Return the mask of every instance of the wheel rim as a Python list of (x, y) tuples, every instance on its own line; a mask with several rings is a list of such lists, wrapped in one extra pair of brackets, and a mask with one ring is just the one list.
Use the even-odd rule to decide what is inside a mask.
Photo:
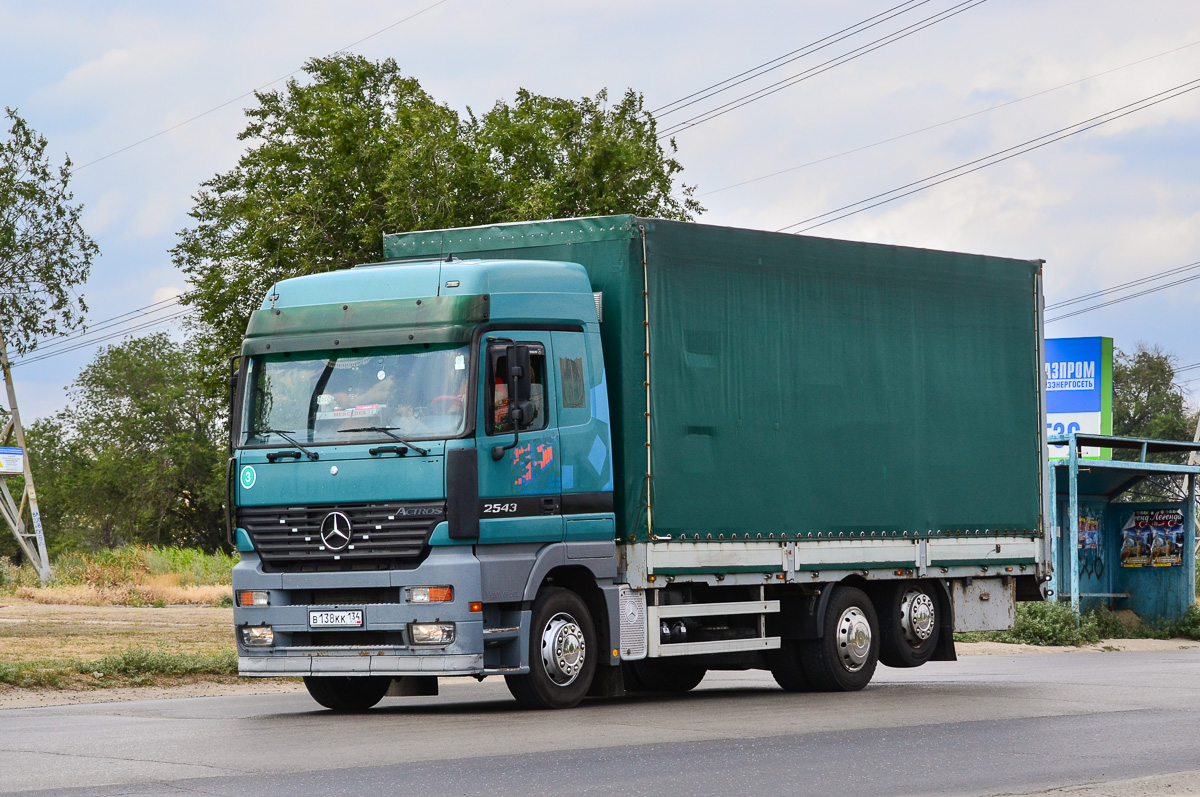
[(866, 616), (859, 607), (853, 606), (846, 609), (841, 615), (837, 624), (837, 642), (839, 659), (846, 670), (853, 673), (861, 670), (868, 660), (872, 642), (871, 628)]
[(552, 617), (543, 630), (541, 641), (541, 656), (548, 676), (557, 686), (567, 686), (577, 678), (583, 667), (586, 657), (586, 645), (582, 629), (572, 616), (564, 613), (559, 613)]
[(905, 592), (902, 598), (900, 607), (901, 621), (904, 637), (911, 646), (918, 647), (930, 639), (935, 629), (936, 611), (933, 599), (926, 593), (914, 587)]

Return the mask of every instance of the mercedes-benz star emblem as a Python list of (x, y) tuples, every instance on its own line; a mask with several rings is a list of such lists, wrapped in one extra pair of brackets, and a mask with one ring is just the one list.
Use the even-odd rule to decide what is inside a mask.
[(352, 528), (349, 518), (343, 513), (339, 511), (329, 512), (323, 520), (320, 527), (320, 536), (324, 545), (328, 550), (337, 551), (342, 550), (350, 543)]

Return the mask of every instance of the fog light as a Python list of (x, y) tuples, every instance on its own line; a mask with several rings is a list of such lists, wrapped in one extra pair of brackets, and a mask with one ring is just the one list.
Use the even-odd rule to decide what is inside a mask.
[(408, 627), (410, 642), (415, 645), (447, 645), (453, 643), (455, 639), (455, 625), (451, 623), (410, 623)]
[(274, 640), (273, 629), (269, 626), (243, 626), (240, 630), (243, 644), (249, 647), (262, 647), (273, 646)]
[(450, 602), (453, 598), (453, 591), (451, 586), (431, 586), (429, 587), (410, 587), (407, 591), (407, 601), (414, 603)]
[(256, 606), (265, 606), (269, 605), (268, 596), (268, 591), (240, 591), (238, 594), (238, 604), (243, 607)]

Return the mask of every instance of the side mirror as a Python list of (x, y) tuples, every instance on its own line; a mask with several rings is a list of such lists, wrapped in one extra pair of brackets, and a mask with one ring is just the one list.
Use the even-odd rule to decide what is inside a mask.
[(529, 428), (534, 419), (535, 408), (532, 398), (532, 374), (530, 350), (528, 346), (513, 342), (506, 345), (505, 353), (508, 365), (507, 381), (509, 398), (508, 417), (514, 432), (513, 442), (506, 446), (494, 446), (491, 453), (493, 461), (499, 461), (507, 451), (515, 447), (518, 443), (520, 430)]
[(529, 347), (519, 344), (513, 344), (507, 347), (507, 359), (509, 363), (509, 418), (515, 430), (527, 429), (533, 423), (534, 406), (532, 400), (532, 376), (531, 359)]

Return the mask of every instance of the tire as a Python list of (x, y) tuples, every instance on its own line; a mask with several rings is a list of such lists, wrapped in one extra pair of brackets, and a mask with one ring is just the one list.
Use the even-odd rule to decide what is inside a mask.
[(880, 662), (888, 667), (903, 668), (917, 667), (929, 661), (937, 647), (942, 617), (937, 598), (928, 584), (917, 581), (903, 581), (890, 586), (881, 593), (876, 607), (879, 615), (880, 633)]
[(305, 676), (303, 680), (306, 688), (315, 701), (325, 708), (341, 712), (355, 712), (364, 711), (376, 705), (389, 689), (392, 678), (388, 676)]
[(783, 690), (790, 692), (804, 692), (811, 691), (812, 687), (804, 671), (800, 656), (800, 648), (808, 641), (802, 640), (782, 640), (781, 647), (771, 655), (769, 660), (770, 666), (770, 671), (776, 682)]
[(554, 709), (569, 708), (579, 704), (589, 691), (596, 667), (597, 645), (593, 622), (587, 607), (579, 596), (566, 589), (551, 587), (541, 592), (533, 603), (529, 651), (530, 673), (523, 675), (506, 675), (505, 680), (510, 692), (522, 707), (532, 709)]
[(867, 595), (861, 589), (845, 586), (836, 586), (826, 607), (823, 619), (823, 635), (819, 639), (798, 641), (797, 650), (801, 669), (813, 691), (858, 691), (869, 683), (877, 665), (880, 645), (876, 613)]
[(660, 659), (634, 661), (630, 664), (635, 676), (637, 688), (626, 687), (631, 691), (682, 693), (694, 689), (706, 675), (707, 669), (699, 666), (674, 662), (665, 662)]

